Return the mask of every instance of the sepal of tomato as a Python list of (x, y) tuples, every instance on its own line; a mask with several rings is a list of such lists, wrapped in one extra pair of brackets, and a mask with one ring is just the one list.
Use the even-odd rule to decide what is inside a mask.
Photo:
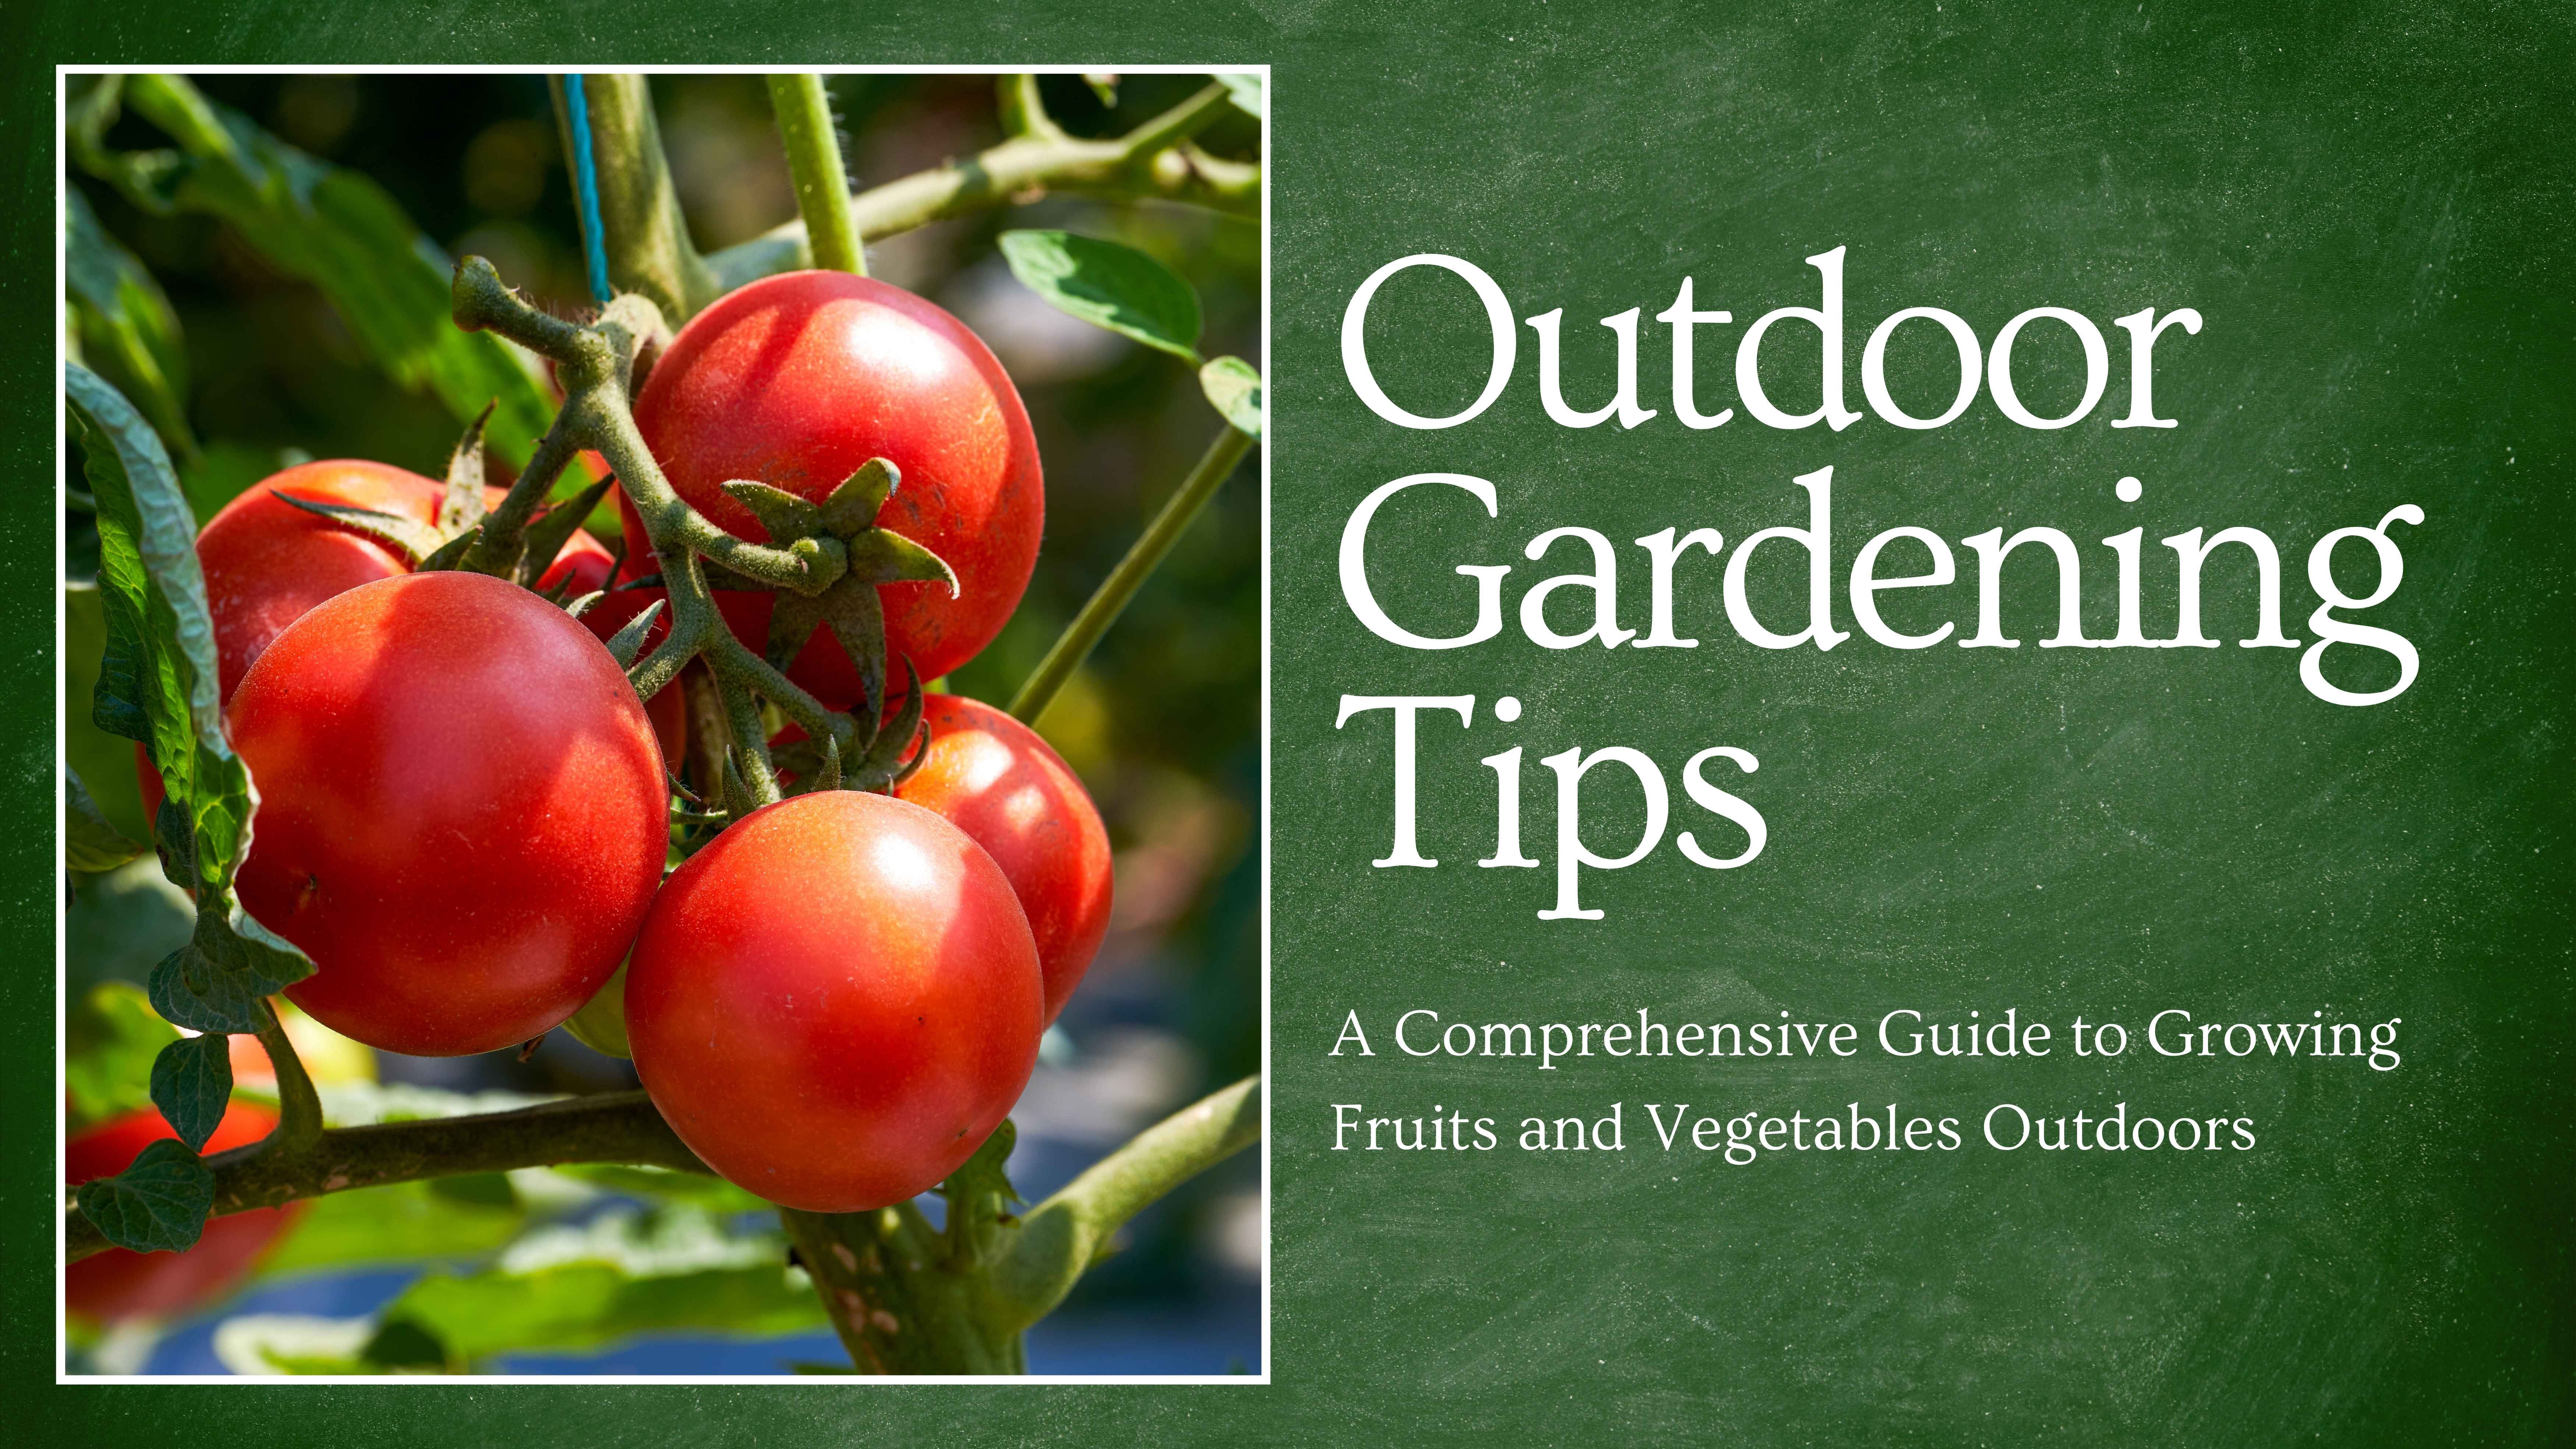
[[(945, 560), (960, 585), (910, 582), (883, 586), (888, 658), (909, 657), (924, 679), (938, 677), (970, 659), (996, 636), (1027, 588), (1043, 530), (1043, 480), (1033, 434), (1016, 389), (988, 348), (956, 318), (926, 300), (877, 280), (827, 270), (761, 278), (725, 296), (692, 318), (658, 359), (635, 404), (637, 426), (675, 491), (714, 524), (753, 542), (769, 539), (756, 516), (722, 486), (733, 479), (759, 481), (818, 504), (874, 457), (891, 461), (902, 477), (875, 520)], [(831, 677), (829, 660), (791, 666), (789, 677), (838, 709), (857, 702), (857, 674), (835, 642), (823, 638), (846, 677)], [(766, 612), (754, 634), (735, 627), (756, 649), (766, 641)]]

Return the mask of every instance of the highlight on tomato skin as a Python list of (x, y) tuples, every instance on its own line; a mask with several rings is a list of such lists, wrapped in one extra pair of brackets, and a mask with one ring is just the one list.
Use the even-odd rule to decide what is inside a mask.
[(246, 910), (313, 958), (316, 972), (286, 989), (288, 997), (330, 1028), (367, 1045), (412, 1055), (463, 1055), (518, 1045), (562, 1023), (608, 980), (633, 938), (660, 877), (667, 846), (667, 779), (653, 724), (614, 659), (580, 623), (531, 592), (485, 574), (442, 572), (381, 579), (325, 602), (279, 635), (246, 676), (226, 714), (234, 744), (262, 792), (237, 890)]
[[(71, 1311), (99, 1324), (170, 1317), (223, 1295), (249, 1275), (260, 1257), (305, 1208), (301, 1202), (277, 1209), (258, 1209), (209, 1219), (197, 1244), (182, 1252), (139, 1253), (112, 1247), (65, 1268), (65, 1302)], [(72, 1136), (65, 1147), (65, 1182), (68, 1187), (123, 1171), (148, 1144), (178, 1136), (158, 1112), (145, 1107)], [(254, 1103), (235, 1101), (202, 1149), (208, 1155), (257, 1142), (276, 1127), (276, 1114)]]
[(1033, 1071), (1043, 1024), (1043, 988), (1034, 941), (1008, 881), (985, 850), (935, 813), (883, 795), (833, 790), (794, 797), (745, 816), (672, 873), (654, 902), (627, 969), (626, 1024), (636, 1070), (653, 1102), (682, 1140), (722, 1177), (774, 1203), (815, 1212), (861, 1212), (905, 1200), (934, 1186), (969, 1158), (1009, 1113)]
[[(687, 323), (656, 362), (634, 405), (637, 426), (675, 491), (711, 521), (743, 538), (767, 541), (749, 510), (721, 488), (727, 480), (755, 479), (819, 503), (872, 457), (890, 460), (902, 477), (876, 521), (936, 554), (955, 572), (961, 591), (953, 599), (944, 584), (901, 582), (883, 587), (889, 660), (908, 656), (924, 679), (944, 675), (984, 649), (1014, 612), (1031, 577), (1044, 527), (1043, 478), (1033, 432), (1017, 389), (987, 346), (957, 318), (925, 299), (876, 279), (829, 271), (802, 271), (758, 279), (717, 300)], [(856, 702), (856, 673), (825, 635), (847, 678), (833, 675), (828, 658), (789, 676), (837, 708)], [(768, 619), (763, 611), (746, 642), (760, 649)]]

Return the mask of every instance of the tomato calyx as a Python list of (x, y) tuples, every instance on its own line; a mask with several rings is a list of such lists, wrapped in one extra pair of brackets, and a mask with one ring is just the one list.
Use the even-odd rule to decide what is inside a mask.
[[(498, 400), (494, 401), (466, 428), (451, 456), (433, 523), (394, 513), (303, 498), (279, 489), (274, 495), (282, 501), (387, 547), (416, 573), (463, 568), (468, 552), (487, 532), (483, 527), (487, 513), (483, 434)], [(561, 605), (573, 600), (575, 580), (569, 573), (548, 590), (538, 584), (578, 528), (614, 484), (611, 477), (549, 507), (528, 523), (521, 536), (523, 547), (501, 575)]]

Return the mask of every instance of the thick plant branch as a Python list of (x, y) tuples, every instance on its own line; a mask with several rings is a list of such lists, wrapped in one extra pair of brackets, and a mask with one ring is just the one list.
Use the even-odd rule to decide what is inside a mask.
[[(676, 1136), (642, 1091), (584, 1096), (506, 1112), (330, 1129), (299, 1149), (276, 1137), (204, 1159), (215, 1178), (213, 1215), (218, 1216), (351, 1190), (400, 1182), (580, 1162), (621, 1163), (704, 1173), (709, 1171)], [(73, 1209), (65, 1218), (66, 1259), (77, 1262), (111, 1246), (88, 1219)]]
[[(637, 74), (584, 74), (583, 85), (597, 177), (603, 244), (613, 287), (650, 298), (668, 318), (684, 321), (725, 289), (690, 240), (659, 135), (646, 76)], [(572, 144), (566, 97), (559, 77), (550, 83), (567, 148)]]
[[(1068, 137), (1051, 126), (1016, 135), (968, 160), (925, 171), (859, 192), (849, 204), (861, 240), (877, 240), (941, 220), (1052, 192), (1109, 200), (1167, 200), (1243, 217), (1259, 213), (1260, 165), (1218, 160), (1187, 143), (1220, 116), (1227, 101), (1223, 86), (1213, 85), (1122, 137), (1094, 140)], [(807, 228), (801, 219), (707, 258), (707, 264), (727, 287), (807, 262)]]
[(1054, 1307), (1102, 1253), (1114, 1231), (1152, 1202), (1258, 1139), (1262, 1132), (1261, 1081), (1257, 1076), (1233, 1084), (1147, 1129), (1025, 1215), (1012, 1243), (992, 1269), (995, 1296), (1006, 1306), (1014, 1333), (1036, 1322)]
[(768, 88), (814, 263), (819, 268), (866, 275), (866, 268), (850, 209), (848, 183), (826, 88), (820, 74), (770, 74)]
[(1252, 446), (1255, 439), (1231, 425), (1225, 429), (1110, 575), (1104, 580), (1011, 701), (1008, 713), (1032, 725), (1081, 664)]

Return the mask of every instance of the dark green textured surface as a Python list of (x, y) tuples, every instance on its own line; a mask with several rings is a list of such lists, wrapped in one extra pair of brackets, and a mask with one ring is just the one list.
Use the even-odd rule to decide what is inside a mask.
[[(455, 1443), (556, 1434), (644, 1444), (1175, 1441), (2282, 1444), (2563, 1443), (2571, 1429), (2569, 753), (2570, 22), (2565, 9), (2049, 7), (2019, 19), (1931, 7), (1590, 12), (1563, 3), (1466, 13), (1354, 4), (1118, 8), (1104, 20), (878, 6), (708, 4), (643, 25), (607, 4), (507, 11), (399, 0), (385, 6), (13, 6), (9, 455), (22, 481), (50, 476), (45, 99), (54, 60), (1270, 61), (1275, 68), (1275, 1383), (1258, 1389), (43, 1390), (54, 1442)], [(2283, 544), (2286, 631), (2305, 640), (2307, 543), (2413, 501), (2404, 589), (2370, 617), (2417, 642), (2424, 675), (2391, 705), (2336, 710), (2301, 690), (2290, 651), (1753, 651), (1725, 628), (1708, 566), (1683, 588), (1684, 651), (1546, 654), (1507, 632), (1464, 653), (1415, 655), (1367, 637), (1342, 607), (1331, 570), (1341, 520), (1371, 486), (1422, 469), (1492, 478), (1504, 519), (1416, 494), (1416, 534), (1381, 557), (1398, 617), (1420, 619), (1465, 588), (1450, 562), (1507, 562), (1540, 529), (1580, 523), (1620, 543), (1669, 524), (1747, 532), (1798, 518), (1789, 476), (1834, 465), (1839, 560), (1880, 527), (2059, 526), (2084, 545), (2135, 522), (2165, 533), (2252, 523)], [(1368, 416), (1342, 381), (1336, 334), (1348, 294), (1380, 262), (1427, 249), (1478, 261), (1525, 315), (1565, 306), (1573, 401), (1597, 406), (1608, 356), (1592, 318), (1667, 304), (1682, 274), (1739, 320), (1705, 344), (1706, 394), (1731, 401), (1732, 338), (1756, 314), (1814, 300), (1803, 255), (1848, 245), (1850, 351), (1894, 307), (1941, 304), (1992, 330), (2027, 306), (2198, 308), (2209, 325), (2159, 353), (2161, 432), (2113, 431), (2127, 376), (2085, 425), (2030, 434), (1980, 407), (1942, 431), (1558, 428), (1538, 411), (1527, 330), (1519, 381), (1483, 420), (1445, 433), (1403, 433)], [(1346, 1009), (1379, 1026), (1414, 1005), (1480, 1020), (1874, 1019), (1894, 1007), (2130, 1021), (2171, 1004), (2212, 1019), (2405, 1018), (2400, 1071), (2167, 1061), (1921, 1064), (1454, 1064), (1322, 1057)], [(1479, 755), (1529, 745), (1524, 841), (1543, 856), (1551, 798), (1537, 757), (1570, 745), (1752, 749), (1771, 846), (1752, 867), (1711, 876), (1671, 854), (1587, 885), (1606, 923), (1539, 923), (1544, 871), (1478, 871), (1493, 806)], [(1969, 1117), (1992, 1102), (2252, 1116), (2263, 1145), (2246, 1154), (1774, 1156), (1745, 1167), (1656, 1151), (1639, 1103), (1811, 1112), (1856, 1100)], [(47, 911), (43, 791), (12, 806), (11, 1114), (6, 1357), (15, 1384), (45, 1377), (50, 1353)], [(1587, 1117), (1629, 1103), (1623, 1156), (1330, 1154), (1330, 1104)], [(1477, 729), (1425, 721), (1423, 844), (1439, 871), (1371, 871), (1387, 832), (1384, 717), (1330, 728), (1341, 692), (1479, 694)], [(1401, 401), (1443, 411), (1482, 375), (1475, 333), (1407, 324), (1464, 293), (1414, 278), (1386, 290), (1380, 373)], [(22, 778), (44, 779), (46, 582), (28, 560), (5, 565)], [(2010, 633), (2047, 633), (2046, 570), (2014, 556)], [(12, 550), (50, 532), (43, 487), (4, 505)], [(2243, 588), (2214, 564), (2212, 634), (2239, 638)], [(1965, 617), (1957, 588), (1889, 607), (1897, 620)], [(1643, 401), (1670, 412), (1651, 322)], [(1530, 703), (1518, 726), (1491, 720), (1499, 692)], [(2098, 573), (2087, 627), (2108, 632)]]

